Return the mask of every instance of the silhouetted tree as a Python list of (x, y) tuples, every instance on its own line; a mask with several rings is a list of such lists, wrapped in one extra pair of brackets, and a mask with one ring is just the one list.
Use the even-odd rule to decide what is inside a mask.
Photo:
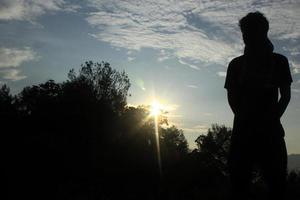
[(227, 166), (226, 161), (227, 163), (227, 158), (229, 151), (230, 142), (230, 138), (232, 133), (231, 129), (223, 125), (213, 124), (211, 128), (209, 128), (207, 134), (200, 135), (195, 141), (198, 147), (198, 151), (210, 157), (211, 161), (215, 163), (224, 174), (227, 174), (227, 169), (226, 171)]
[(184, 160), (178, 167), (178, 171), (185, 172), (174, 176), (174, 178), (180, 180), (183, 184), (180, 185), (181, 189), (176, 186), (175, 185), (176, 191), (182, 191), (181, 194), (185, 197), (181, 199), (189, 198), (190, 199), (197, 199), (201, 198), (204, 199), (221, 200), (227, 197), (228, 189), (228, 180), (226, 163), (226, 159), (228, 154), (229, 148), (229, 142), (231, 135), (231, 129), (223, 125), (213, 124), (206, 134), (203, 134), (198, 137), (195, 142), (196, 142), (198, 148), (189, 153)]
[[(10, 90), (8, 86), (7, 85), (3, 85), (0, 89), (0, 118), (2, 127), (1, 127), (3, 131), (7, 131), (13, 128), (13, 127), (10, 126), (11, 122), (15, 120), (16, 116), (16, 111), (14, 105), (14, 97), (10, 94)], [(8, 132), (7, 134), (3, 134), (3, 136), (8, 136)]]
[[(18, 174), (24, 180), (31, 180), (24, 189), (27, 193), (33, 193), (33, 188), (45, 193), (54, 192), (54, 188), (60, 185), (65, 189), (79, 185), (79, 189), (75, 195), (79, 192), (89, 193), (89, 184), (98, 182), (102, 184), (110, 179), (105, 179), (105, 172), (117, 164), (113, 156), (117, 152), (114, 143), (120, 131), (120, 116), (124, 110), (130, 82), (125, 72), (119, 72), (111, 68), (108, 63), (94, 63), (90, 61), (82, 65), (78, 75), (72, 69), (69, 74), (69, 80), (62, 83), (56, 83), (52, 80), (35, 86), (26, 87), (16, 96), (12, 97), (7, 86), (3, 86), (0, 91), (1, 98), (0, 103), (1, 118), (19, 123), (10, 135), (14, 135), (18, 142), (9, 144), (17, 144), (18, 153), (12, 154), (16, 159), (15, 167), (24, 163)], [(13, 109), (18, 111), (13, 120), (6, 116), (13, 113)], [(107, 177), (112, 174), (108, 173)]]
[(169, 167), (173, 165), (181, 160), (187, 155), (188, 151), (188, 144), (182, 130), (180, 130), (174, 126), (170, 126), (172, 127), (162, 128), (160, 129), (160, 133), (162, 160), (165, 168)]
[(300, 198), (300, 189), (299, 191), (300, 185), (300, 171), (297, 170), (293, 170), (289, 172), (287, 179), (287, 199), (290, 200), (295, 200)]
[[(13, 178), (12, 173), (15, 168), (15, 164), (14, 160), (16, 159), (15, 154), (16, 156), (16, 146), (18, 146), (15, 141), (16, 135), (14, 135), (15, 131), (16, 124), (18, 124), (16, 113), (14, 106), (14, 99), (10, 92), (10, 88), (6, 85), (2, 85), (0, 88), (0, 118), (1, 136), (0, 143), (2, 171), (4, 175), (4, 180), (8, 182), (6, 184), (8, 187), (12, 185), (10, 178)], [(4, 188), (5, 191), (8, 191), (7, 188)]]
[(8, 86), (4, 84), (0, 89), (0, 107), (1, 105), (0, 110), (2, 115), (5, 111), (5, 109), (11, 108), (13, 98), (11, 94), (10, 95), (10, 90)]
[(128, 76), (125, 72), (119, 72), (116, 70), (111, 68), (109, 63), (105, 62), (98, 63), (98, 62), (94, 63), (93, 61), (89, 61), (82, 64), (78, 76), (74, 70), (74, 69), (69, 72), (68, 76), (71, 82), (84, 82), (92, 87), (94, 95), (95, 95), (96, 99), (108, 104), (112, 106), (113, 110), (116, 112), (120, 112), (125, 108), (128, 91), (130, 84)]
[[(24, 197), (28, 196), (39, 199), (118, 199), (122, 198), (139, 199), (157, 199), (161, 197), (165, 199), (224, 199), (228, 187), (226, 161), (229, 148), (229, 139), (231, 135), (231, 129), (217, 124), (212, 125), (207, 134), (200, 135), (196, 141), (198, 148), (190, 153), (183, 131), (174, 126), (170, 126), (164, 112), (158, 118), (159, 141), (161, 153), (163, 177), (159, 175), (154, 117), (150, 115), (150, 106), (126, 107), (126, 101), (130, 84), (128, 76), (123, 72), (119, 72), (111, 68), (109, 64), (104, 62), (96, 63), (90, 61), (83, 64), (78, 73), (71, 69), (68, 75), (69, 79), (61, 83), (50, 80), (40, 84), (26, 87), (18, 95), (11, 95), (9, 88), (5, 85), (0, 88), (0, 114), (3, 137), (2, 144), (3, 152), (8, 152), (4, 158), (5, 171), (10, 179), (9, 186), (14, 198)], [(289, 175), (289, 191), (295, 195), (299, 184), (299, 176), (296, 172)], [(158, 192), (162, 192), (163, 196), (158, 196)]]
[[(150, 116), (149, 106), (127, 107), (126, 102), (130, 85), (129, 78), (125, 72), (119, 72), (111, 68), (107, 62), (95, 63), (91, 61), (82, 64), (78, 74), (74, 70), (70, 70), (67, 81), (60, 83), (50, 80), (42, 84), (25, 87), (20, 93), (15, 96), (10, 95), (8, 86), (3, 86), (0, 91), (0, 101), (1, 117), (18, 123), (10, 135), (18, 139), (16, 144), (11, 140), (10, 146), (16, 145), (16, 150), (12, 155), (16, 160), (11, 164), (17, 171), (14, 176), (21, 179), (20, 184), (25, 185), (22, 189), (25, 196), (33, 194), (38, 198), (45, 194), (52, 194), (47, 198), (73, 198), (83, 195), (87, 198), (93, 197), (110, 198), (110, 199), (119, 198), (121, 194), (125, 196), (135, 196), (139, 198), (144, 195), (152, 196), (157, 193), (157, 186), (160, 180), (158, 171), (156, 142), (153, 116)], [(168, 127), (167, 118), (161, 114), (159, 121), (160, 144), (162, 151), (162, 161), (165, 172), (169, 171), (182, 161), (188, 152), (188, 146), (182, 131), (174, 127)], [(13, 116), (7, 119), (8, 114)], [(115, 193), (116, 189), (121, 193)]]

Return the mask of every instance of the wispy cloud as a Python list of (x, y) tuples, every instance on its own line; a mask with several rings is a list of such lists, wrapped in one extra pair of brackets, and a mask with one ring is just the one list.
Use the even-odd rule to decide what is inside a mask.
[(188, 62), (184, 61), (181, 59), (178, 60), (180, 64), (181, 63), (182, 65), (186, 65), (193, 69), (197, 70), (201, 69), (199, 67), (193, 64), (191, 64)]
[(222, 71), (219, 71), (218, 73), (217, 71), (217, 75), (221, 77), (226, 77), (226, 72)]
[(136, 59), (137, 58), (133, 57), (130, 56), (128, 57), (127, 58), (128, 61), (132, 61)]
[(0, 3), (0, 20), (24, 20), (31, 21), (35, 19), (37, 17), (46, 13), (47, 12), (52, 12), (64, 10), (67, 11), (74, 11), (79, 8), (78, 7), (77, 5), (73, 5), (68, 3), (64, 0), (1, 0)]
[(158, 61), (162, 62), (163, 61), (168, 59), (173, 56), (170, 54), (171, 53), (163, 49), (161, 49), (160, 52), (158, 59)]
[(4, 69), (0, 70), (0, 78), (6, 79), (7, 80), (16, 81), (21, 80), (26, 78), (26, 76), (20, 74), (20, 70), (16, 69)]
[(296, 74), (300, 73), (300, 64), (298, 62), (294, 61), (290, 61), (290, 63), (292, 70), (293, 73)]
[(191, 85), (187, 85), (188, 88), (197, 89), (199, 87), (196, 85), (189, 84)]
[(0, 47), (0, 78), (6, 79), (9, 80), (20, 80), (26, 78), (26, 76), (20, 75), (20, 70), (17, 68), (19, 67), (25, 62), (30, 61), (36, 59), (36, 53), (32, 51), (29, 47), (26, 47), (22, 49), (12, 48), (8, 48)]
[(298, 89), (291, 89), (292, 92), (296, 93), (300, 93), (300, 90)]
[(34, 59), (36, 54), (28, 47), (22, 48), (24, 49), (10, 48), (0, 47), (0, 68), (14, 67), (18, 67), (19, 66), (24, 62), (29, 61)]
[(176, 110), (181, 106), (177, 104), (168, 104), (164, 106), (164, 109), (168, 112), (172, 112)]
[[(91, 0), (89, 4), (97, 10), (95, 12), (91, 12), (87, 18), (88, 23), (94, 27), (98, 28), (98, 32), (92, 34), (96, 39), (110, 43), (112, 46), (134, 50), (139, 50), (142, 48), (151, 48), (164, 51), (195, 69), (200, 67), (193, 62), (198, 61), (205, 63), (216, 63), (224, 66), (228, 64), (228, 59), (241, 53), (242, 45), (241, 37), (238, 28), (238, 20), (248, 12), (259, 10), (265, 13), (270, 20), (271, 24), (271, 30), (270, 31), (272, 38), (279, 40), (295, 40), (299, 41), (300, 35), (300, 10), (299, 1), (294, 0), (268, 1), (243, 0), (237, 1), (223, 1), (213, 0), (209, 1), (197, 0), (193, 1), (169, 0), (164, 0), (150, 1), (142, 0), (138, 1), (134, 0), (123, 1), (115, 0)], [(161, 61), (169, 56), (162, 56), (157, 59)], [(296, 51), (299, 52), (299, 48), (295, 44)], [(182, 61), (188, 59), (188, 62)]]
[(208, 129), (208, 127), (204, 125), (196, 125), (192, 127), (181, 128), (183, 129), (185, 133), (190, 134), (203, 134), (207, 133)]
[[(136, 1), (132, 0), (126, 1), (105, 1), (91, 1), (91, 3), (98, 11), (90, 13), (87, 19), (88, 23), (99, 29), (99, 32), (92, 35), (102, 41), (109, 42), (111, 45), (128, 49), (139, 50), (142, 48), (153, 48), (159, 50), (163, 49), (164, 52), (175, 56), (181, 60), (185, 59), (196, 60), (200, 60), (206, 62), (210, 62), (223, 63), (225, 58), (229, 55), (234, 55), (236, 52), (236, 46), (232, 45), (226, 41), (220, 39), (211, 35), (212, 33), (205, 32), (205, 30), (194, 26), (188, 21), (190, 16), (198, 16), (199, 13), (193, 13), (196, 9), (201, 1), (177, 1), (171, 2), (166, 0), (152, 1)], [(194, 68), (198, 68), (196, 65), (190, 65)], [(159, 60), (162, 60), (167, 57), (163, 57)]]

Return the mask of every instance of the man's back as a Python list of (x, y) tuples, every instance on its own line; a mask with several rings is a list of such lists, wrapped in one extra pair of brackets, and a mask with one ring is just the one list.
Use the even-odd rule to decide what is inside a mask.
[(292, 80), (287, 59), (282, 55), (276, 53), (272, 53), (269, 62), (258, 58), (253, 61), (249, 61), (249, 58), (245, 55), (240, 56), (232, 60), (229, 65), (225, 84), (225, 88), (235, 90), (236, 92), (239, 103), (238, 113), (237, 117), (242, 119), (243, 123), (254, 123), (258, 126), (267, 126), (274, 125), (274, 123), (279, 123), (279, 119), (277, 107), (278, 99), (278, 90), (282, 84), (289, 84)]

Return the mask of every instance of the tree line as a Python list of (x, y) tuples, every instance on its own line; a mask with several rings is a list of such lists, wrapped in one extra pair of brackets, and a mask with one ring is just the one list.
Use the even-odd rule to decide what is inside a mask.
[[(137, 107), (127, 106), (128, 91), (130, 87), (130, 81), (127, 74), (113, 69), (108, 62), (95, 62), (89, 61), (82, 64), (78, 73), (73, 68), (68, 74), (68, 79), (60, 83), (50, 80), (40, 84), (26, 87), (16, 95), (12, 95), (8, 86), (4, 84), (0, 89), (0, 99), (1, 141), (3, 156), (2, 165), (8, 181), (8, 193), (11, 199), (28, 197), (32, 199), (166, 199), (226, 199), (230, 188), (226, 163), (231, 133), (231, 129), (222, 125), (214, 124), (206, 134), (201, 135), (196, 139), (197, 149), (189, 150), (187, 141), (182, 130), (174, 126), (168, 126), (168, 119), (163, 115), (159, 116), (159, 138), (162, 168), (160, 173), (158, 161), (153, 117), (149, 117), (150, 111), (148, 105), (141, 105)], [(289, 189), (290, 195), (299, 197), (300, 175), (297, 171), (289, 174)], [(253, 192), (262, 194), (263, 183), (257, 172)]]

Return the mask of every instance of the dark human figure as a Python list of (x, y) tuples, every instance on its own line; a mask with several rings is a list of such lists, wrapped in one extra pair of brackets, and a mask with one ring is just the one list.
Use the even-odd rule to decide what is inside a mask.
[(268, 195), (270, 199), (284, 199), (287, 170), (287, 153), (284, 138), (285, 133), (280, 121), (281, 117), (285, 111), (290, 100), (290, 87), (292, 80), (287, 57), (273, 52), (273, 46), (268, 37), (269, 22), (261, 12), (249, 13), (239, 21), (239, 24), (245, 45), (244, 54), (233, 59), (228, 66), (226, 81), (224, 86), (227, 90), (229, 104), (234, 114), (234, 120), (228, 164), (232, 186), (232, 199), (246, 199), (249, 192), (249, 188), (252, 178), (253, 167), (258, 166), (262, 176), (268, 188)]

